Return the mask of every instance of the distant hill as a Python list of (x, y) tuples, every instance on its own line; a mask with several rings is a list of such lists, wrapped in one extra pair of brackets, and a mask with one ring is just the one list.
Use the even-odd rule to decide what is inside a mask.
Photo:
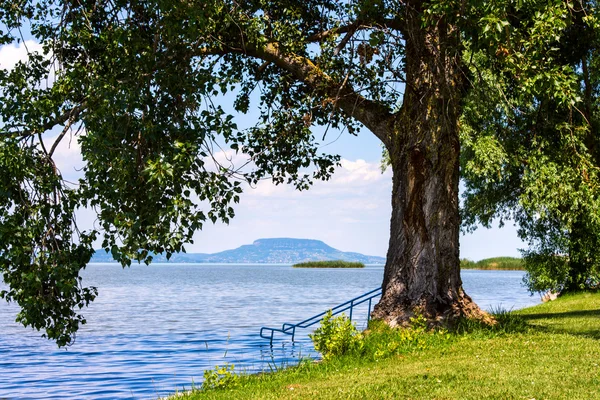
[[(287, 263), (291, 264), (308, 261), (337, 260), (360, 262), (367, 264), (385, 264), (385, 258), (376, 256), (370, 256), (352, 252), (344, 252), (331, 247), (320, 240), (283, 238), (269, 238), (265, 239), (258, 239), (251, 244), (213, 254), (195, 253), (186, 253), (174, 254), (168, 262), (175, 263)], [(91, 261), (95, 263), (106, 262), (113, 262), (112, 256), (101, 249), (96, 251)], [(167, 262), (165, 255), (156, 255), (153, 262)]]

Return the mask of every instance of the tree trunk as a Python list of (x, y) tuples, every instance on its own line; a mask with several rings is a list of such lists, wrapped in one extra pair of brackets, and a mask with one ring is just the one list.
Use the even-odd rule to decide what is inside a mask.
[(445, 22), (445, 17), (441, 17), (435, 24), (423, 26), (419, 2), (412, 2), (414, 7), (407, 7), (406, 26), (406, 87), (402, 107), (398, 114), (389, 150), (393, 173), (391, 233), (384, 275), (382, 299), (373, 311), (373, 318), (383, 319), (392, 326), (405, 324), (416, 312), (422, 314), (431, 321), (449, 322), (460, 316), (490, 318), (463, 292), (459, 264), (459, 232), (460, 220), (458, 207), (459, 151), (458, 121), (465, 80), (460, 64), (459, 36), (453, 27)]

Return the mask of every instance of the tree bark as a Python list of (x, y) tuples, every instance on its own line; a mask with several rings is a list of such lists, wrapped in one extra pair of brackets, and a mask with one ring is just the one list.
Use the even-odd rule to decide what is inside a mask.
[(373, 312), (373, 317), (384, 320), (392, 326), (406, 324), (415, 313), (423, 314), (428, 320), (441, 323), (451, 322), (458, 317), (490, 318), (463, 292), (459, 264), (459, 232), (460, 220), (458, 207), (459, 157), (460, 148), (458, 130), (462, 96), (465, 86), (465, 79), (460, 63), (459, 35), (443, 16), (434, 24), (423, 26), (420, 2), (414, 1), (411, 7), (406, 7), (406, 87), (402, 107), (397, 115), (391, 144), (389, 149), (393, 173), (391, 232), (383, 283), (383, 295)]

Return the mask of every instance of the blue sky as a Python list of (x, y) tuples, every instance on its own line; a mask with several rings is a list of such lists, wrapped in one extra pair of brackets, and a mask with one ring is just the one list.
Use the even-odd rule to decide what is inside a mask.
[[(370, 255), (385, 256), (388, 246), (391, 209), (391, 170), (382, 175), (379, 169), (381, 149), (378, 139), (366, 130), (355, 136), (329, 129), (325, 143), (333, 142), (321, 148), (325, 152), (339, 154), (342, 158), (341, 166), (329, 182), (317, 182), (309, 191), (299, 192), (287, 185), (276, 186), (267, 181), (262, 182), (254, 188), (247, 187), (236, 210), (236, 216), (229, 225), (220, 224), (206, 224), (204, 230), (195, 235), (193, 244), (186, 246), (188, 252), (217, 252), (250, 243), (256, 239), (270, 237), (285, 237), (318, 239), (340, 250), (358, 252)], [(526, 246), (518, 238), (514, 227), (509, 223), (504, 228), (480, 229), (471, 234), (461, 236), (461, 257), (475, 260), (498, 256), (519, 256), (518, 249)], [(66, 179), (75, 181), (83, 164), (76, 139), (62, 141), (55, 154), (55, 161)], [(18, 59), (23, 59), (26, 55), (24, 47), (4, 46), (0, 48), (0, 68), (11, 68)], [(78, 221), (83, 226), (92, 226), (96, 216), (89, 210), (83, 210)], [(249, 126), (254, 116), (248, 115), (237, 121), (239, 126)], [(35, 43), (29, 43), (30, 50), (36, 47)], [(223, 158), (236, 156), (222, 153)], [(52, 141), (51, 134), (47, 141)]]

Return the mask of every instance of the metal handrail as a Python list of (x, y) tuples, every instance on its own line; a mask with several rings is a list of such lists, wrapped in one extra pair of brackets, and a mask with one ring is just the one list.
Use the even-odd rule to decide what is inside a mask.
[[(292, 336), (292, 342), (294, 340), (296, 328), (307, 328), (320, 322), (329, 310), (311, 317), (295, 324), (289, 323), (287, 322), (282, 325), (282, 328), (278, 328), (262, 327), (260, 331), (261, 338), (270, 339), (270, 344), (272, 345), (274, 334), (276, 332), (280, 332), (284, 334)], [(380, 287), (332, 308), (331, 309), (332, 315), (336, 315), (350, 309), (349, 316), (350, 321), (352, 320), (353, 312), (353, 308), (368, 301), (369, 304), (367, 317), (367, 321), (370, 320), (370, 316), (372, 305), (372, 299), (381, 295), (382, 291), (381, 287)], [(264, 335), (266, 331), (270, 331), (270, 334)]]

